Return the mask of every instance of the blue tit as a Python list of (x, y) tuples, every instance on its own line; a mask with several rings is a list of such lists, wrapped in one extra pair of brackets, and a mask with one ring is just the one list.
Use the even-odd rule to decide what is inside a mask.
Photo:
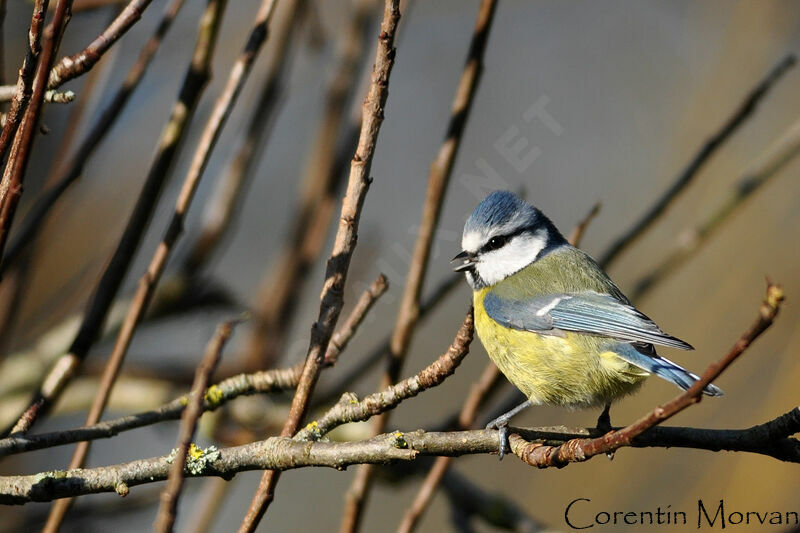
[[(498, 191), (492, 193), (479, 204), (464, 225), (461, 251), (453, 260), (459, 262), (453, 270), (465, 273), (473, 292), (476, 331), (490, 357), (504, 375), (528, 398), (526, 402), (491, 422), (487, 427), (500, 429), (500, 457), (504, 453), (507, 442), (507, 426), (511, 417), (530, 405), (556, 405), (574, 408), (605, 407), (597, 426), (610, 429), (609, 410), (611, 402), (636, 390), (647, 376), (654, 374), (685, 390), (698, 380), (698, 376), (656, 353), (654, 345), (692, 350), (689, 344), (662, 331), (651, 319), (635, 308), (610, 278), (590, 256), (570, 245), (553, 224), (542, 212), (510, 192)], [(709, 384), (702, 392), (711, 396), (722, 396), (722, 390)]]

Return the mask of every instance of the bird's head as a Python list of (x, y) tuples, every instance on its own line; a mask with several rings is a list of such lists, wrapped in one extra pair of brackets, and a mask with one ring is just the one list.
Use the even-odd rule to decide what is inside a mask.
[(463, 251), (451, 260), (460, 262), (453, 269), (458, 272), (465, 271), (468, 282), (474, 290), (493, 285), (524, 268), (551, 250), (566, 243), (563, 237), (548, 218), (539, 210), (509, 191), (496, 191), (487, 196), (476, 208), (465, 223), (461, 242)]

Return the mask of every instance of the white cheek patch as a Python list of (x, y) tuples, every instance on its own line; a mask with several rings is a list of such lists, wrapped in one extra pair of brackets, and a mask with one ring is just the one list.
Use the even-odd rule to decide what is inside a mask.
[(532, 235), (521, 234), (513, 238), (502, 248), (482, 254), (476, 266), (477, 272), (487, 285), (493, 285), (524, 268), (535, 260), (547, 244), (546, 232), (541, 230)]

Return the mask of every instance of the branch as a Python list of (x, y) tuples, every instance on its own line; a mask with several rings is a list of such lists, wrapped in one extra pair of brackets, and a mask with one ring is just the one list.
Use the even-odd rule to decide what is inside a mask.
[[(336, 194), (345, 178), (344, 165), (339, 166), (336, 159), (337, 139), (341, 136), (349, 136), (349, 131), (341, 132), (348, 103), (357, 90), (360, 68), (367, 58), (366, 34), (373, 12), (381, 6), (375, 0), (358, 0), (345, 32), (343, 48), (337, 59), (335, 71), (328, 83), (324, 97), (325, 107), (308, 155), (297, 202), (286, 240), (259, 285), (254, 322), (246, 349), (246, 366), (254, 368), (263, 368), (272, 365), (282, 349), (286, 334), (290, 327), (299, 300), (294, 296), (300, 293), (304, 283), (310, 278), (307, 274), (322, 252), (336, 208)], [(362, 120), (352, 126), (355, 132), (352, 144), (346, 143), (347, 153), (345, 163), (351, 159), (356, 148)]]
[[(271, 131), (287, 71), (290, 57), (290, 46), (295, 29), (298, 24), (303, 1), (291, 0), (284, 23), (276, 28), (271, 43), (271, 61), (260, 90), (258, 102), (247, 112), (250, 117), (246, 132), (232, 161), (228, 166), (224, 175), (216, 184), (215, 189), (206, 203), (202, 217), (203, 221), (199, 236), (192, 243), (181, 267), (181, 274), (190, 279), (195, 278), (199, 270), (206, 264), (222, 242), (237, 214), (244, 194), (256, 168), (257, 156), (263, 153), (262, 149)], [(187, 290), (192, 284), (184, 283)]]
[[(13, 431), (27, 431), (37, 415), (45, 411), (72, 377), (99, 335), (109, 311), (138, 249), (168, 177), (179, 147), (210, 76), (210, 70), (226, 0), (209, 0), (201, 18), (192, 57), (170, 117), (161, 135), (157, 153), (123, 233), (90, 301), (82, 324), (68, 353), (61, 359), (65, 364), (62, 368), (56, 363), (52, 384), (46, 380), (29, 412), (32, 416), (22, 417), (27, 427), (17, 424)], [(126, 320), (104, 368), (100, 387), (87, 416), (86, 425), (94, 425), (101, 418), (123, 362), (135, 328), (141, 315), (134, 321)], [(57, 532), (71, 502), (65, 499), (54, 506), (45, 529), (49, 532)], [(75, 449), (69, 467), (78, 468), (83, 465), (90, 446), (89, 442), (82, 442)], [(144, 305), (148, 301), (134, 298), (126, 319), (136, 310), (137, 303)]]
[[(337, 400), (344, 391), (352, 388), (353, 383), (368, 373), (376, 364), (382, 360), (388, 351), (391, 338), (390, 333), (356, 365), (342, 373), (338, 373), (333, 383), (322, 390), (314, 397), (312, 406), (326, 405)], [(455, 274), (450, 274), (434, 288), (421, 304), (420, 311), (420, 320), (424, 318), (433, 310), (458, 286), (463, 283), (463, 276)]]
[[(40, 449), (78, 442), (112, 437), (122, 432), (154, 424), (159, 422), (178, 419), (185, 408), (187, 399), (182, 396), (154, 410), (100, 422), (91, 426), (65, 431), (58, 431), (30, 436), (12, 436), (0, 440), (0, 457)], [(275, 393), (295, 389), (299, 383), (304, 363), (285, 369), (278, 369), (234, 376), (209, 387), (205, 395), (204, 411), (213, 411), (237, 397), (246, 395)], [(388, 289), (388, 282), (382, 274), (373, 283), (362, 295), (351, 313), (333, 336), (329, 345), (325, 358), (325, 365), (334, 365), (374, 303)]]
[[(466, 126), (483, 69), (483, 60), (496, 7), (496, 0), (483, 0), (480, 5), (463, 70), (455, 94), (443, 143), (430, 167), (425, 201), (423, 205), (420, 225), (390, 344), (387, 366), (381, 378), (379, 389), (383, 389), (398, 381), (420, 314), (420, 296), (427, 269), (434, 233), (437, 227), (447, 187)], [(359, 469), (347, 493), (340, 532), (353, 532), (359, 529), (367, 495), (371, 487), (372, 468), (365, 465)], [(383, 433), (388, 423), (389, 413), (375, 417), (372, 423), (372, 434)]]
[[(51, 209), (73, 182), (81, 176), (86, 163), (102, 140), (115, 123), (136, 88), (143, 77), (161, 43), (185, 0), (173, 0), (166, 9), (155, 32), (145, 44), (136, 62), (131, 68), (122, 84), (98, 118), (72, 158), (66, 171), (58, 177), (55, 184), (44, 192), (35, 202), (23, 221), (0, 264), (0, 279), (4, 273), (17, 259), (22, 251), (34, 241)], [(50, 90), (44, 95), (57, 94), (54, 90)], [(2, 100), (2, 90), (0, 86), (0, 100)], [(65, 95), (73, 93), (68, 90)]]
[(417, 374), (379, 392), (369, 395), (359, 402), (353, 393), (345, 393), (340, 401), (322, 416), (309, 424), (294, 437), (299, 440), (318, 439), (340, 425), (347, 423), (363, 421), (392, 409), (407, 399), (415, 396), (425, 390), (441, 384), (448, 376), (452, 375), (468, 352), (474, 335), (473, 312), (470, 308), (450, 347), (439, 358)]
[[(140, 243), (167, 178), (189, 122), (210, 76), (210, 65), (225, 0), (210, 0), (200, 27), (194, 53), (169, 120), (161, 135), (156, 156), (143, 185), (137, 201), (115, 250), (89, 302), (80, 327), (67, 353), (58, 359), (45, 378), (34, 399), (12, 429), (12, 433), (27, 432), (39, 416), (48, 409), (74, 375), (98, 336)], [(148, 271), (131, 305), (109, 360), (104, 378), (104, 388), (110, 389), (121, 364), (140, 314), (132, 321), (131, 316), (142, 310), (147, 301), (142, 289), (151, 279)], [(89, 416), (89, 425), (99, 420), (106, 401), (101, 397), (93, 406)]]
[(204, 410), (204, 400), (210, 376), (216, 368), (225, 344), (233, 333), (234, 321), (228, 321), (219, 326), (214, 336), (209, 343), (206, 353), (197, 370), (187, 406), (183, 413), (176, 445), (176, 450), (169, 473), (167, 483), (161, 495), (161, 503), (153, 531), (165, 533), (172, 531), (177, 512), (178, 501), (183, 485), (183, 471), (187, 462), (187, 454), (196, 430), (197, 423)]
[(703, 389), (715, 379), (746, 350), (749, 345), (772, 324), (779, 310), (783, 297), (783, 291), (779, 286), (768, 283), (766, 297), (759, 310), (759, 316), (723, 358), (709, 366), (700, 379), (687, 390), (665, 405), (657, 407), (651, 412), (625, 428), (613, 431), (595, 439), (575, 439), (558, 446), (549, 446), (538, 443), (529, 443), (519, 436), (512, 436), (510, 443), (512, 451), (521, 459), (528, 464), (542, 468), (553, 466), (562, 467), (572, 462), (584, 461), (598, 454), (611, 452), (622, 446), (630, 445), (633, 440), (647, 430), (668, 419), (691, 405), (701, 402)]
[(796, 58), (795, 54), (789, 54), (780, 61), (756, 87), (752, 89), (735, 112), (716, 133), (709, 138), (683, 171), (669, 188), (632, 227), (616, 240), (597, 262), (605, 269), (617, 259), (620, 254), (645, 233), (648, 228), (664, 213), (671, 203), (689, 184), (715, 152), (721, 147), (754, 112), (760, 102), (779, 79), (796, 64)]
[[(417, 431), (405, 433), (397, 431), (362, 441), (350, 442), (302, 441), (285, 437), (272, 437), (262, 441), (220, 450), (199, 450), (197, 459), (190, 459), (184, 474), (188, 477), (218, 476), (229, 480), (238, 472), (261, 469), (282, 470), (309, 467), (327, 467), (342, 470), (353, 464), (387, 464), (399, 461), (411, 461), (426, 456), (456, 456), (480, 454), (497, 454), (497, 430), (477, 430), (446, 432)], [(20, 476), (0, 476), (0, 504), (19, 504), (103, 492), (127, 493), (130, 487), (165, 480), (170, 468), (166, 455), (116, 465), (87, 469), (52, 471)], [(669, 448), (676, 446), (714, 451), (725, 450), (764, 454), (787, 462), (800, 463), (800, 442), (788, 436), (800, 431), (800, 407), (765, 424), (744, 430), (700, 430), (692, 428), (656, 427), (624, 446)], [(571, 430), (558, 426), (554, 428), (514, 428), (514, 438), (540, 441), (540, 446), (555, 446), (579, 437), (594, 435), (595, 428)]]
[[(366, 195), (371, 179), (369, 174), (388, 95), (388, 84), (395, 57), (394, 38), (400, 16), (399, 9), (399, 0), (386, 0), (384, 12), (369, 91), (363, 105), (362, 125), (358, 146), (352, 160), (346, 193), (342, 203), (339, 225), (332, 252), (327, 264), (318, 319), (312, 327), (310, 343), (302, 376), (291, 405), (290, 412), (280, 435), (287, 437), (295, 435), (309, 407), (311, 395), (319, 377), (328, 345), (343, 304), (343, 291), (351, 258), (356, 244), (358, 224)], [(263, 476), (246, 516), (239, 529), (240, 533), (254, 531), (272, 499), (275, 485), (279, 476), (273, 471), (266, 471)]]
[(144, 11), (153, 0), (131, 0), (120, 13), (103, 32), (81, 51), (71, 56), (62, 58), (52, 69), (49, 74), (47, 89), (54, 89), (75, 78), (89, 71), (102, 57), (141, 17)]
[[(62, 34), (68, 22), (72, 0), (57, 0), (52, 26), (52, 33), (46, 36), (40, 55), (32, 52), (38, 48), (44, 13), (48, 6), (48, 1), (37, 0), (34, 9), (34, 17), (29, 34), (29, 52), (21, 69), (17, 95), (14, 101), (23, 100), (16, 108), (13, 100), (5, 126), (0, 135), (0, 162), (5, 156), (9, 141), (13, 133), (13, 140), (0, 185), (0, 257), (2, 257), (17, 207), (22, 195), (24, 180), (35, 134), (39, 128), (39, 121), (44, 101), (47, 76), (60, 43)], [(36, 69), (32, 78), (25, 78), (29, 58), (31, 67)], [(32, 87), (32, 93), (27, 100), (29, 87)], [(19, 113), (23, 113), (21, 119), (17, 118)], [(16, 120), (22, 120), (17, 127)], [(38, 27), (39, 33), (33, 33)]]
[(635, 282), (630, 298), (635, 301), (641, 298), (670, 274), (674, 272), (690, 257), (708, 241), (711, 236), (723, 226), (738, 209), (744, 205), (749, 198), (776, 176), (791, 161), (800, 153), (800, 120), (798, 120), (763, 152), (749, 170), (745, 171), (729, 198), (708, 217), (705, 222), (680, 234), (678, 241), (678, 247), (650, 272)]

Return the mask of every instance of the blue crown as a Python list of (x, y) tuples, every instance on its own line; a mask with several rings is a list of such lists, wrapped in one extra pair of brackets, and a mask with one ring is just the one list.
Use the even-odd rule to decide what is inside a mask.
[(475, 209), (466, 222), (464, 229), (465, 232), (475, 231), (484, 228), (507, 224), (513, 220), (534, 222), (537, 217), (537, 210), (510, 191), (495, 191), (486, 197)]

